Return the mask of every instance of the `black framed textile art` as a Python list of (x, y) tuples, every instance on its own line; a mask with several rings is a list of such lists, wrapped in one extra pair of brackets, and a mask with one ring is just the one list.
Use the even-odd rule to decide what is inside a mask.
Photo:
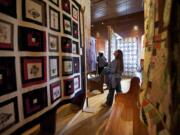
[(18, 109), (17, 100), (16, 96), (15, 98), (13, 98), (2, 103), (0, 103), (0, 133), (6, 130), (15, 124), (19, 122)]
[(58, 82), (55, 82), (51, 84), (50, 85), (50, 91), (51, 99), (51, 103), (53, 103), (59, 99), (61, 98), (61, 86), (60, 81), (56, 81)]
[(70, 38), (66, 37), (61, 37), (61, 48), (62, 52), (68, 53), (72, 53), (72, 40)]
[(76, 90), (80, 88), (80, 76), (75, 76), (74, 79), (74, 90)]
[(80, 71), (79, 67), (80, 69), (80, 66), (79, 57), (73, 57), (73, 69), (74, 73), (79, 73)]
[(77, 22), (79, 18), (78, 19), (79, 14), (79, 10), (73, 5), (72, 6), (72, 16)]
[(45, 87), (43, 88), (37, 89), (26, 93), (22, 95), (23, 100), (24, 116), (25, 118), (34, 114), (39, 111), (43, 109), (47, 106), (47, 88)]
[(78, 33), (79, 33), (78, 28), (78, 24), (73, 21), (73, 37), (77, 39), (79, 38)]
[(21, 57), (21, 73), (22, 83), (22, 87), (26, 87), (37, 84), (43, 83), (47, 81), (46, 68), (46, 57)]
[(32, 22), (40, 25), (46, 26), (47, 24), (46, 17), (47, 19), (46, 14), (46, 3), (42, 1), (38, 0), (23, 0), (22, 3), (23, 7), (22, 5), (23, 9), (22, 7), (22, 17), (24, 21)]
[(59, 57), (57, 56), (50, 56), (49, 59), (49, 68), (50, 74), (49, 72), (50, 76), (50, 80), (51, 79), (55, 78), (59, 76)]
[(72, 57), (67, 56), (63, 56), (62, 59), (62, 75), (64, 76), (68, 75), (72, 75), (73, 73), (73, 61)]
[(10, 23), (2, 20), (0, 20), (0, 50), (13, 50), (13, 43), (14, 45), (13, 40), (13, 34), (14, 32), (13, 28), (14, 28), (13, 24)]
[(73, 41), (72, 46), (72, 53), (75, 54), (79, 54), (79, 43), (75, 41)]
[(18, 32), (19, 38), (18, 37), (19, 49), (21, 51), (29, 51), (42, 52), (46, 51), (46, 33), (43, 31), (38, 30), (36, 29), (24, 27), (19, 26), (18, 28)]
[(16, 4), (16, 0), (0, 0), (0, 12), (1, 12), (15, 18), (17, 17), (17, 10), (16, 12), (17, 9)]
[(74, 93), (74, 79), (73, 78), (71, 79), (67, 79), (63, 81), (64, 83), (64, 96), (69, 96)]
[(51, 52), (58, 52), (59, 50), (59, 39), (58, 35), (54, 35), (49, 33), (48, 38), (49, 42), (48, 43), (50, 53)]
[(63, 29), (65, 34), (72, 35), (72, 27), (71, 18), (65, 15), (63, 15)]
[(68, 0), (62, 0), (61, 3), (62, 3), (62, 7), (63, 11), (64, 11), (70, 14), (70, 1)]
[(17, 90), (16, 81), (15, 62), (15, 58), (13, 57), (0, 57), (0, 96), (10, 93)]
[(49, 6), (49, 23), (50, 29), (51, 29), (55, 31), (60, 32), (60, 12), (55, 9), (53, 9), (53, 8)]
[(48, 0), (57, 6), (59, 7), (59, 0)]

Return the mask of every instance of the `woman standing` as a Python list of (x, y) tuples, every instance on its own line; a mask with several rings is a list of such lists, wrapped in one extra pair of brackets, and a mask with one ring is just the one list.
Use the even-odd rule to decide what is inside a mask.
[(116, 50), (114, 53), (115, 58), (110, 64), (109, 71), (110, 69), (109, 80), (109, 91), (105, 105), (104, 103), (103, 106), (110, 106), (108, 107), (112, 106), (113, 101), (114, 97), (114, 93), (116, 89), (117, 94), (119, 92), (121, 92), (121, 84), (120, 84), (122, 73), (124, 69), (123, 62), (123, 54), (121, 50)]

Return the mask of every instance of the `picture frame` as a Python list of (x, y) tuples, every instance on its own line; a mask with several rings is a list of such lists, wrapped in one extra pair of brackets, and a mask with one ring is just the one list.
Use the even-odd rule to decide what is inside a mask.
[(73, 82), (74, 84), (74, 80), (72, 77), (71, 79), (67, 79), (63, 80), (64, 84), (64, 96), (69, 96), (74, 93), (74, 86)]
[(63, 29), (65, 34), (72, 35), (72, 25), (71, 18), (63, 14)]
[(50, 91), (51, 99), (51, 103), (53, 103), (59, 99), (61, 98), (61, 85), (60, 81), (56, 81), (58, 82), (55, 82), (51, 84), (50, 85)]
[(46, 50), (46, 33), (43, 31), (38, 30), (36, 29), (30, 28), (19, 26), (18, 29), (18, 37), (19, 49), (20, 51), (24, 51), (41, 52), (45, 52)]
[(78, 90), (80, 87), (80, 76), (75, 76), (74, 79), (74, 90)]
[(60, 32), (60, 12), (50, 6), (49, 7), (49, 23), (50, 29), (51, 29), (55, 31)]
[(13, 92), (17, 90), (16, 76), (15, 63), (15, 58), (13, 57), (0, 57), (0, 96)]
[(10, 99), (1, 103), (0, 104), (0, 133), (8, 129), (14, 125), (19, 122), (18, 109), (17, 101), (17, 97)]
[(33, 85), (34, 85), (46, 82), (47, 81), (46, 68), (46, 57), (42, 57), (44, 56), (40, 57), (22, 57), (20, 58), (21, 62), (21, 72), (22, 86), (23, 88), (26, 87)]
[(79, 43), (75, 41), (73, 41), (72, 46), (72, 53), (75, 54), (79, 54)]
[(68, 0), (61, 0), (62, 8), (62, 10), (69, 14), (70, 14), (70, 1)]
[(47, 107), (48, 103), (47, 105), (47, 89), (48, 88), (45, 87), (41, 88), (25, 93), (22, 95), (23, 103), (24, 117), (26, 118), (42, 110), (46, 107)]
[(72, 75), (73, 73), (73, 61), (72, 57), (67, 56), (63, 56), (62, 59), (62, 74), (63, 76)]
[(79, 35), (78, 24), (77, 23), (73, 21), (73, 37), (77, 39), (80, 37), (77, 35)]
[(17, 9), (16, 4), (16, 0), (1, 0), (0, 3), (0, 12), (15, 18), (17, 18), (17, 10), (16, 12)]
[(48, 0), (57, 6), (59, 7), (59, 0)]
[(23, 7), (22, 5), (23, 9), (22, 7), (22, 19), (25, 21), (31, 22), (39, 25), (46, 26), (47, 26), (47, 22), (46, 19), (47, 21), (46, 17), (47, 19), (46, 8), (46, 3), (44, 1), (36, 0), (23, 0), (22, 3)]
[(77, 22), (79, 18), (79, 12), (78, 8), (76, 8), (73, 4), (72, 7), (72, 16)]
[(58, 52), (59, 50), (59, 39), (58, 35), (50, 34), (50, 32), (48, 36), (49, 46), (49, 51), (52, 52)]
[(49, 56), (49, 69), (50, 79), (53, 79), (59, 76), (59, 57), (57, 56)]
[(80, 62), (79, 57), (73, 57), (73, 69), (74, 73), (79, 73), (80, 71)]
[(67, 53), (72, 53), (72, 40), (70, 38), (62, 36), (61, 39), (61, 48), (62, 52)]
[(0, 50), (13, 50), (14, 48), (14, 41), (13, 43), (14, 39), (13, 36), (14, 30), (14, 26), (13, 24), (6, 21), (4, 21), (0, 19)]

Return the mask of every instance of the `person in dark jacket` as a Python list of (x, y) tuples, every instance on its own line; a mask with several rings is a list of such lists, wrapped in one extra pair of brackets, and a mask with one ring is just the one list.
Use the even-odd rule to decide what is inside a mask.
[(101, 51), (100, 53), (99, 51), (99, 56), (97, 57), (98, 69), (98, 74), (102, 74), (101, 73), (103, 70), (106, 65), (107, 67), (107, 60)]

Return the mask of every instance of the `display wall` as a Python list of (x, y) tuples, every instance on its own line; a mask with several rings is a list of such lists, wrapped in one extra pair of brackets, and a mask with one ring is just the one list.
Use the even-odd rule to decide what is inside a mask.
[(27, 0), (2, 0), (0, 3), (0, 121), (0, 134), (9, 134), (25, 124), (37, 118), (58, 105), (62, 101), (74, 98), (78, 92), (82, 92), (82, 71), (81, 73), (82, 55), (81, 28), (80, 11), (81, 6), (75, 0)]
[(169, 41), (168, 34), (169, 36), (169, 25), (171, 12), (172, 0), (161, 0), (155, 1), (149, 0), (145, 0), (144, 4), (145, 22), (145, 30), (144, 43), (145, 51), (143, 77), (143, 83), (142, 87), (144, 96), (143, 100), (141, 100), (142, 105), (141, 114), (141, 118), (144, 123), (147, 127), (150, 135), (170, 135), (171, 119), (170, 109), (171, 105), (171, 92), (175, 90), (171, 88), (170, 72), (168, 60), (171, 56), (169, 54), (169, 50), (168, 46), (172, 46)]

